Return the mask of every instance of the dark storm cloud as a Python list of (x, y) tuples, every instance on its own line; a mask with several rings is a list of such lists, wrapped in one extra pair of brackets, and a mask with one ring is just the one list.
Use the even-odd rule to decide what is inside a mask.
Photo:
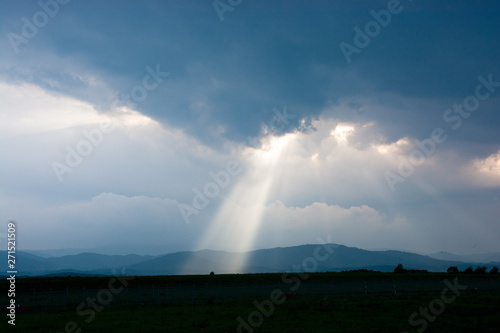
[[(144, 114), (182, 128), (206, 141), (215, 140), (212, 129), (219, 124), (226, 128), (225, 137), (240, 141), (259, 132), (260, 126), (268, 121), (272, 108), (287, 105), (297, 116), (289, 130), (293, 129), (302, 118), (315, 117), (330, 103), (344, 97), (369, 93), (391, 93), (413, 98), (450, 100), (466, 97), (474, 87), (477, 76), (491, 74), (500, 79), (498, 51), (499, 6), (493, 1), (461, 1), (451, 4), (429, 1), (400, 1), (401, 9), (360, 54), (353, 54), (351, 64), (347, 63), (339, 47), (341, 41), (354, 45), (355, 26), (363, 30), (368, 22), (373, 21), (370, 11), (378, 12), (387, 8), (388, 2), (261, 1), (244, 3), (226, 14), (226, 19), (221, 23), (210, 2), (150, 1), (73, 1), (60, 8), (60, 14), (50, 21), (28, 45), (21, 45), (20, 58), (6, 57), (9, 64), (2, 69), (16, 72), (21, 60), (38, 77), (57, 81), (64, 93), (86, 97), (104, 111), (110, 101), (83, 92), (77, 79), (68, 76), (67, 69), (54, 63), (38, 63), (35, 58), (42, 57), (48, 49), (58, 57), (71, 59), (82, 70), (98, 73), (101, 79), (116, 91), (128, 93), (132, 84), (142, 77), (146, 66), (160, 65), (162, 70), (171, 73), (171, 81), (137, 108)], [(439, 118), (447, 105), (442, 104), (433, 109), (417, 110), (403, 107), (390, 114), (368, 114), (369, 118), (392, 124), (399, 129), (393, 139), (406, 133), (422, 137)], [(1, 31), (20, 31), (22, 15), (27, 17), (40, 9), (35, 3), (13, 4), (5, 4), (10, 15)], [(472, 120), (474, 124), (488, 126), (499, 121), (499, 113), (489, 111), (487, 116)], [(356, 80), (345, 79), (354, 72)]]

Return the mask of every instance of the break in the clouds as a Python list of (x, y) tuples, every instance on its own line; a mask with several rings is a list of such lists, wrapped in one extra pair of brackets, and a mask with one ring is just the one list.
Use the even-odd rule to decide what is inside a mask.
[(20, 247), (27, 249), (75, 247), (86, 248), (110, 244), (176, 244), (178, 250), (206, 248), (236, 250), (314, 243), (318, 236), (329, 234), (334, 242), (364, 248), (394, 248), (422, 252), (447, 251), (463, 253), (500, 251), (498, 216), (500, 204), (500, 139), (498, 135), (500, 95), (499, 46), (498, 37), (500, 9), (495, 1), (329, 1), (243, 1), (230, 7), (214, 7), (213, 1), (82, 1), (42, 0), (38, 2), (4, 1), (0, 13), (0, 89), (1, 219), (18, 221)]

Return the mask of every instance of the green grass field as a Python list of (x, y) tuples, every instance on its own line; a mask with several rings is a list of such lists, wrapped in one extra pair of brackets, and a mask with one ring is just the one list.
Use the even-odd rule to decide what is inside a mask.
[[(277, 305), (271, 302), (271, 294), (276, 288), (271, 282), (281, 280), (283, 274), (270, 274), (158, 277), (138, 277), (130, 281), (130, 289), (140, 286), (145, 294), (151, 293), (145, 286), (160, 285), (166, 281), (171, 285), (183, 284), (185, 292), (191, 295), (192, 291), (186, 287), (194, 284), (206, 286), (210, 292), (203, 297), (171, 299), (166, 298), (159, 293), (159, 298), (146, 299), (143, 295), (128, 293), (129, 297), (120, 298), (118, 294), (110, 303), (95, 311), (90, 311), (88, 306), (77, 311), (78, 304), (86, 299), (75, 293), (76, 300), (67, 304), (33, 305), (26, 308), (25, 312), (16, 314), (16, 332), (24, 332), (238, 332), (239, 325), (241, 332), (403, 332), (500, 332), (500, 278), (487, 275), (481, 276), (470, 276), (458, 275), (460, 284), (471, 284), (451, 301), (440, 308), (439, 302), (445, 279), (453, 281), (454, 275), (440, 274), (407, 274), (397, 275), (389, 273), (316, 273), (310, 275), (294, 292), (294, 298), (284, 298), (282, 294)], [(40, 278), (18, 279), (18, 286), (26, 292), (36, 287), (39, 292), (57, 288), (78, 291), (84, 285), (91, 287), (104, 287), (111, 278)], [(336, 293), (322, 287), (322, 281), (333, 281), (343, 288), (352, 285), (357, 286), (366, 282), (369, 287), (382, 280), (401, 285), (407, 284), (407, 289), (396, 293), (384, 290), (361, 293)], [(240, 297), (241, 288), (228, 290), (236, 292), (235, 297), (216, 297), (219, 283), (250, 286), (256, 284), (264, 285), (261, 293), (255, 297), (251, 295)], [(411, 314), (433, 306), (435, 315), (431, 310), (426, 316), (418, 313), (413, 319), (413, 326), (409, 321)], [(6, 327), (5, 332), (13, 331), (5, 317), (1, 326)], [(428, 282), (432, 286), (431, 290), (418, 290)], [(281, 284), (284, 293), (290, 291), (290, 285)], [(480, 285), (478, 294), (472, 292), (472, 286)], [(454, 293), (448, 291), (447, 296), (450, 300)], [(244, 329), (239, 318), (248, 325)], [(95, 296), (95, 292), (89, 292), (88, 296)], [(320, 288), (310, 289), (311, 284)], [(264, 307), (255, 306), (254, 301)], [(271, 283), (266, 290), (266, 283)]]

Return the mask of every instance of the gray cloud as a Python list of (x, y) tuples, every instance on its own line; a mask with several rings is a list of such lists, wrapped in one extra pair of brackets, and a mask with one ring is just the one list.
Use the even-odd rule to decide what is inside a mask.
[[(9, 175), (2, 182), (2, 218), (23, 220), (26, 226), (26, 247), (49, 247), (50, 242), (34, 237), (50, 226), (66, 237), (59, 247), (70, 246), (77, 231), (87, 235), (79, 246), (106, 244), (106, 237), (86, 230), (99, 224), (103, 234), (112, 234), (117, 243), (129, 241), (138, 232), (137, 220), (146, 221), (139, 234), (141, 242), (159, 243), (180, 240), (194, 247), (218, 224), (214, 220), (231, 200), (239, 203), (245, 192), (267, 188), (265, 201), (257, 203), (262, 215), (254, 246), (275, 246), (265, 230), (280, 232), (282, 245), (305, 242), (328, 229), (347, 245), (378, 247), (411, 247), (414, 251), (441, 250), (468, 251), (467, 244), (456, 244), (455, 240), (466, 237), (477, 243), (483, 241), (483, 251), (499, 251), (494, 215), (498, 215), (499, 180), (498, 165), (499, 91), (495, 91), (455, 130), (442, 118), (446, 111), (475, 93), (479, 76), (499, 81), (498, 4), (493, 1), (457, 1), (451, 5), (428, 0), (415, 2), (400, 1), (404, 9), (347, 64), (339, 43), (354, 43), (355, 27), (362, 29), (374, 17), (369, 13), (387, 8), (387, 1), (364, 2), (284, 1), (245, 1), (221, 22), (210, 2), (70, 1), (15, 53), (8, 38), (0, 39), (0, 92), (3, 104), (0, 108), (0, 138), (9, 143), (0, 147), (2, 174)], [(245, 170), (187, 226), (182, 220), (177, 203), (191, 204), (195, 188), (202, 189), (211, 179), (208, 173), (221, 171), (230, 159), (238, 160)], [(428, 138), (437, 127), (443, 129), (448, 139), (391, 193), (383, 172), (396, 172), (401, 158), (408, 158), (419, 142)], [(64, 163), (70, 146), (71, 150), (87, 139), (83, 131), (94, 131), (103, 118), (112, 118), (116, 126), (60, 183), (51, 166), (54, 161)], [(22, 35), (23, 19), (41, 10), (37, 3), (6, 2), (0, 16), (0, 34), (5, 37), (12, 32)], [(148, 69), (158, 66), (170, 75), (133, 108), (112, 103), (142, 84)], [(293, 116), (275, 139), (290, 136), (284, 148), (273, 153), (273, 138), (268, 131), (276, 109), (285, 108)], [(274, 153), (279, 157), (272, 167), (265, 169), (266, 162)], [(365, 224), (374, 236), (354, 233)]]

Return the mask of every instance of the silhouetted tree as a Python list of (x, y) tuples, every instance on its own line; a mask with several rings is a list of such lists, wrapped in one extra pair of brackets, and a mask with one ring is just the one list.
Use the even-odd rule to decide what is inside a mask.
[(393, 272), (396, 273), (405, 273), (406, 271), (406, 269), (404, 269), (402, 264), (398, 264), (396, 268), (395, 268)]
[(478, 266), (474, 271), (475, 274), (485, 274), (487, 269), (487, 267), (485, 266)]
[(470, 266), (464, 270), (463, 273), (470, 274), (472, 274), (474, 271), (472, 267), (473, 266)]
[(455, 266), (450, 266), (447, 270), (448, 273), (452, 273), (455, 274), (459, 273), (459, 271), (457, 267)]
[(213, 272), (214, 271), (210, 272), (210, 276), (214, 276), (216, 274)]
[(492, 274), (498, 274), (499, 272), (499, 270), (497, 266), (493, 266), (495, 267), (492, 267), (489, 273)]

